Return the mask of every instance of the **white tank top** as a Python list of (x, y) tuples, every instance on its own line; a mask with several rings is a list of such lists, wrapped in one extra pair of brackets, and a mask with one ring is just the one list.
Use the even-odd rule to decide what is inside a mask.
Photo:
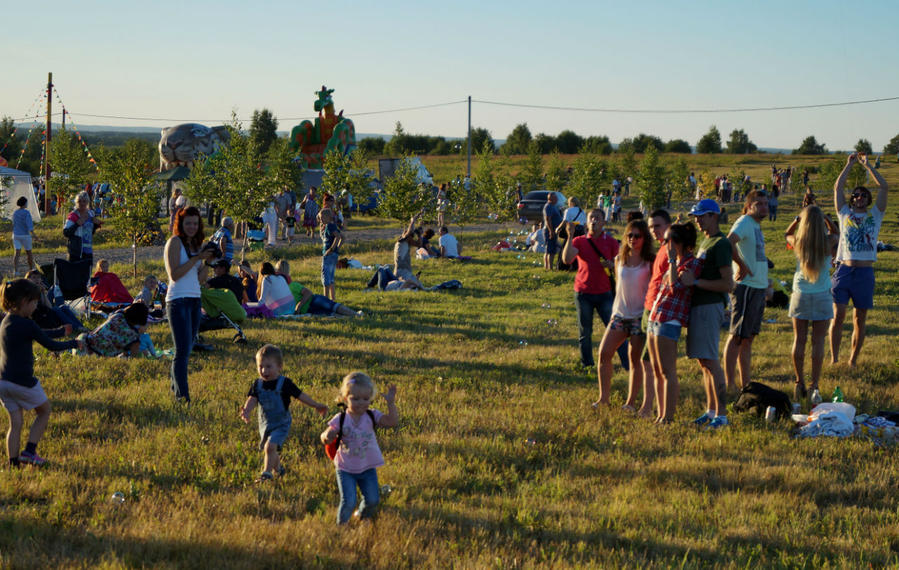
[(648, 288), (651, 270), (651, 263), (644, 261), (636, 267), (630, 267), (624, 264), (618, 264), (617, 275), (616, 294), (612, 310), (612, 314), (623, 319), (637, 319), (642, 318), (645, 298)]
[[(169, 279), (168, 288), (166, 296), (166, 302), (181, 298), (200, 298), (201, 295), (198, 275), (199, 269), (199, 264), (195, 264), (186, 274), (176, 281)], [(182, 241), (178, 239), (181, 251), (179, 265), (184, 264), (190, 259)]]

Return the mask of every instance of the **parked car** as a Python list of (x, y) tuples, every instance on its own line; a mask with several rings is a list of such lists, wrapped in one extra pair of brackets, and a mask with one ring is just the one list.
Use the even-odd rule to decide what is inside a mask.
[(547, 202), (547, 197), (550, 192), (556, 193), (557, 199), (556, 205), (561, 215), (567, 207), (567, 199), (561, 192), (555, 191), (539, 190), (526, 193), (522, 200), (518, 203), (517, 208), (519, 219), (523, 218), (531, 223), (543, 221), (543, 210), (544, 206)]

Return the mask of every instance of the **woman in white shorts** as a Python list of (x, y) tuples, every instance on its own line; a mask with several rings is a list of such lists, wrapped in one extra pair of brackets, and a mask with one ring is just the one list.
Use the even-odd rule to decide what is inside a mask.
[(786, 231), (786, 241), (793, 247), (797, 260), (789, 311), (793, 323), (794, 339), (792, 350), (792, 360), (795, 373), (794, 398), (800, 402), (807, 394), (804, 378), (805, 347), (810, 323), (812, 330), (812, 366), (810, 384), (811, 391), (818, 388), (824, 355), (824, 348), (830, 322), (834, 315), (830, 277), (831, 255), (839, 238), (839, 231), (817, 206), (812, 205), (803, 209)]
[(34, 269), (34, 263), (32, 255), (32, 240), (34, 232), (34, 228), (33, 219), (27, 207), (28, 202), (26, 197), (22, 196), (15, 202), (18, 207), (12, 216), (13, 226), (13, 234), (12, 239), (15, 251), (14, 256), (14, 275), (19, 276), (19, 268), (20, 252), (24, 249), (26, 254), (28, 265), (28, 271)]

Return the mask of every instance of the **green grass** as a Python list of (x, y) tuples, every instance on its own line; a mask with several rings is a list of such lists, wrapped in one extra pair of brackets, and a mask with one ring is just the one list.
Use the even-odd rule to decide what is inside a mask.
[[(899, 565), (899, 468), (894, 447), (883, 449), (861, 439), (792, 440), (787, 425), (770, 425), (748, 416), (730, 416), (735, 425), (718, 433), (701, 433), (679, 423), (660, 428), (618, 411), (626, 394), (626, 376), (616, 366), (612, 410), (596, 415), (588, 406), (596, 397), (596, 378), (579, 371), (571, 274), (544, 273), (531, 253), (524, 259), (488, 250), (507, 230), (460, 236), (473, 262), (419, 261), (414, 264), (427, 284), (458, 277), (465, 288), (441, 293), (383, 293), (362, 291), (368, 271), (338, 271), (338, 300), (366, 312), (366, 319), (249, 322), (247, 347), (232, 345), (227, 330), (205, 333), (220, 351), (192, 357), (190, 382), (195, 404), (187, 411), (171, 403), (166, 361), (54, 357), (37, 348), (36, 371), (55, 408), (39, 452), (54, 462), (44, 470), (0, 471), (0, 566), (91, 567), (497, 567), (878, 567)], [(341, 376), (352, 370), (367, 370), (381, 386), (397, 383), (401, 426), (378, 435), (388, 465), (378, 471), (380, 482), (394, 488), (375, 525), (337, 529), (334, 523), (337, 497), (334, 474), (317, 440), (324, 423), (308, 408), (294, 404), (294, 426), (283, 455), (289, 472), (283, 480), (261, 487), (252, 482), (262, 466), (256, 429), (237, 418), (254, 373), (253, 352), (267, 341), (285, 350), (285, 372), (318, 401), (333, 402)], [(897, 408), (899, 369), (892, 343), (898, 329), (899, 253), (885, 252), (878, 262), (876, 307), (869, 315), (869, 333), (859, 369), (825, 366), (822, 388), (828, 394), (837, 383), (862, 412)], [(769, 310), (752, 361), (756, 379), (789, 391), (791, 327), (785, 310)], [(795, 210), (782, 208), (780, 222), (763, 224), (776, 278), (790, 281), (794, 265), (781, 237)], [(677, 420), (687, 421), (700, 413), (703, 400), (697, 364), (682, 358), (678, 362), (682, 388)], [(313, 246), (282, 250), (292, 264), (294, 277), (318, 292), (319, 259)], [(365, 264), (389, 262), (389, 239), (345, 251)], [(887, 213), (881, 240), (899, 244), (896, 204)], [(166, 326), (150, 329), (158, 348), (172, 346)], [(163, 273), (160, 262), (141, 265), (141, 272)], [(281, 253), (253, 252), (252, 262)], [(126, 495), (122, 505), (109, 500), (116, 491)]]

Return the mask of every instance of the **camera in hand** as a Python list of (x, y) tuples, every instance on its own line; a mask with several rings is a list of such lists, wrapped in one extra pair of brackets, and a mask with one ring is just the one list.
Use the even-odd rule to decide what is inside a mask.
[(210, 260), (205, 263), (210, 266), (214, 261), (222, 257), (222, 252), (218, 245), (214, 242), (208, 242), (201, 248), (201, 253), (204, 253), (210, 251), (212, 252), (212, 256)]

